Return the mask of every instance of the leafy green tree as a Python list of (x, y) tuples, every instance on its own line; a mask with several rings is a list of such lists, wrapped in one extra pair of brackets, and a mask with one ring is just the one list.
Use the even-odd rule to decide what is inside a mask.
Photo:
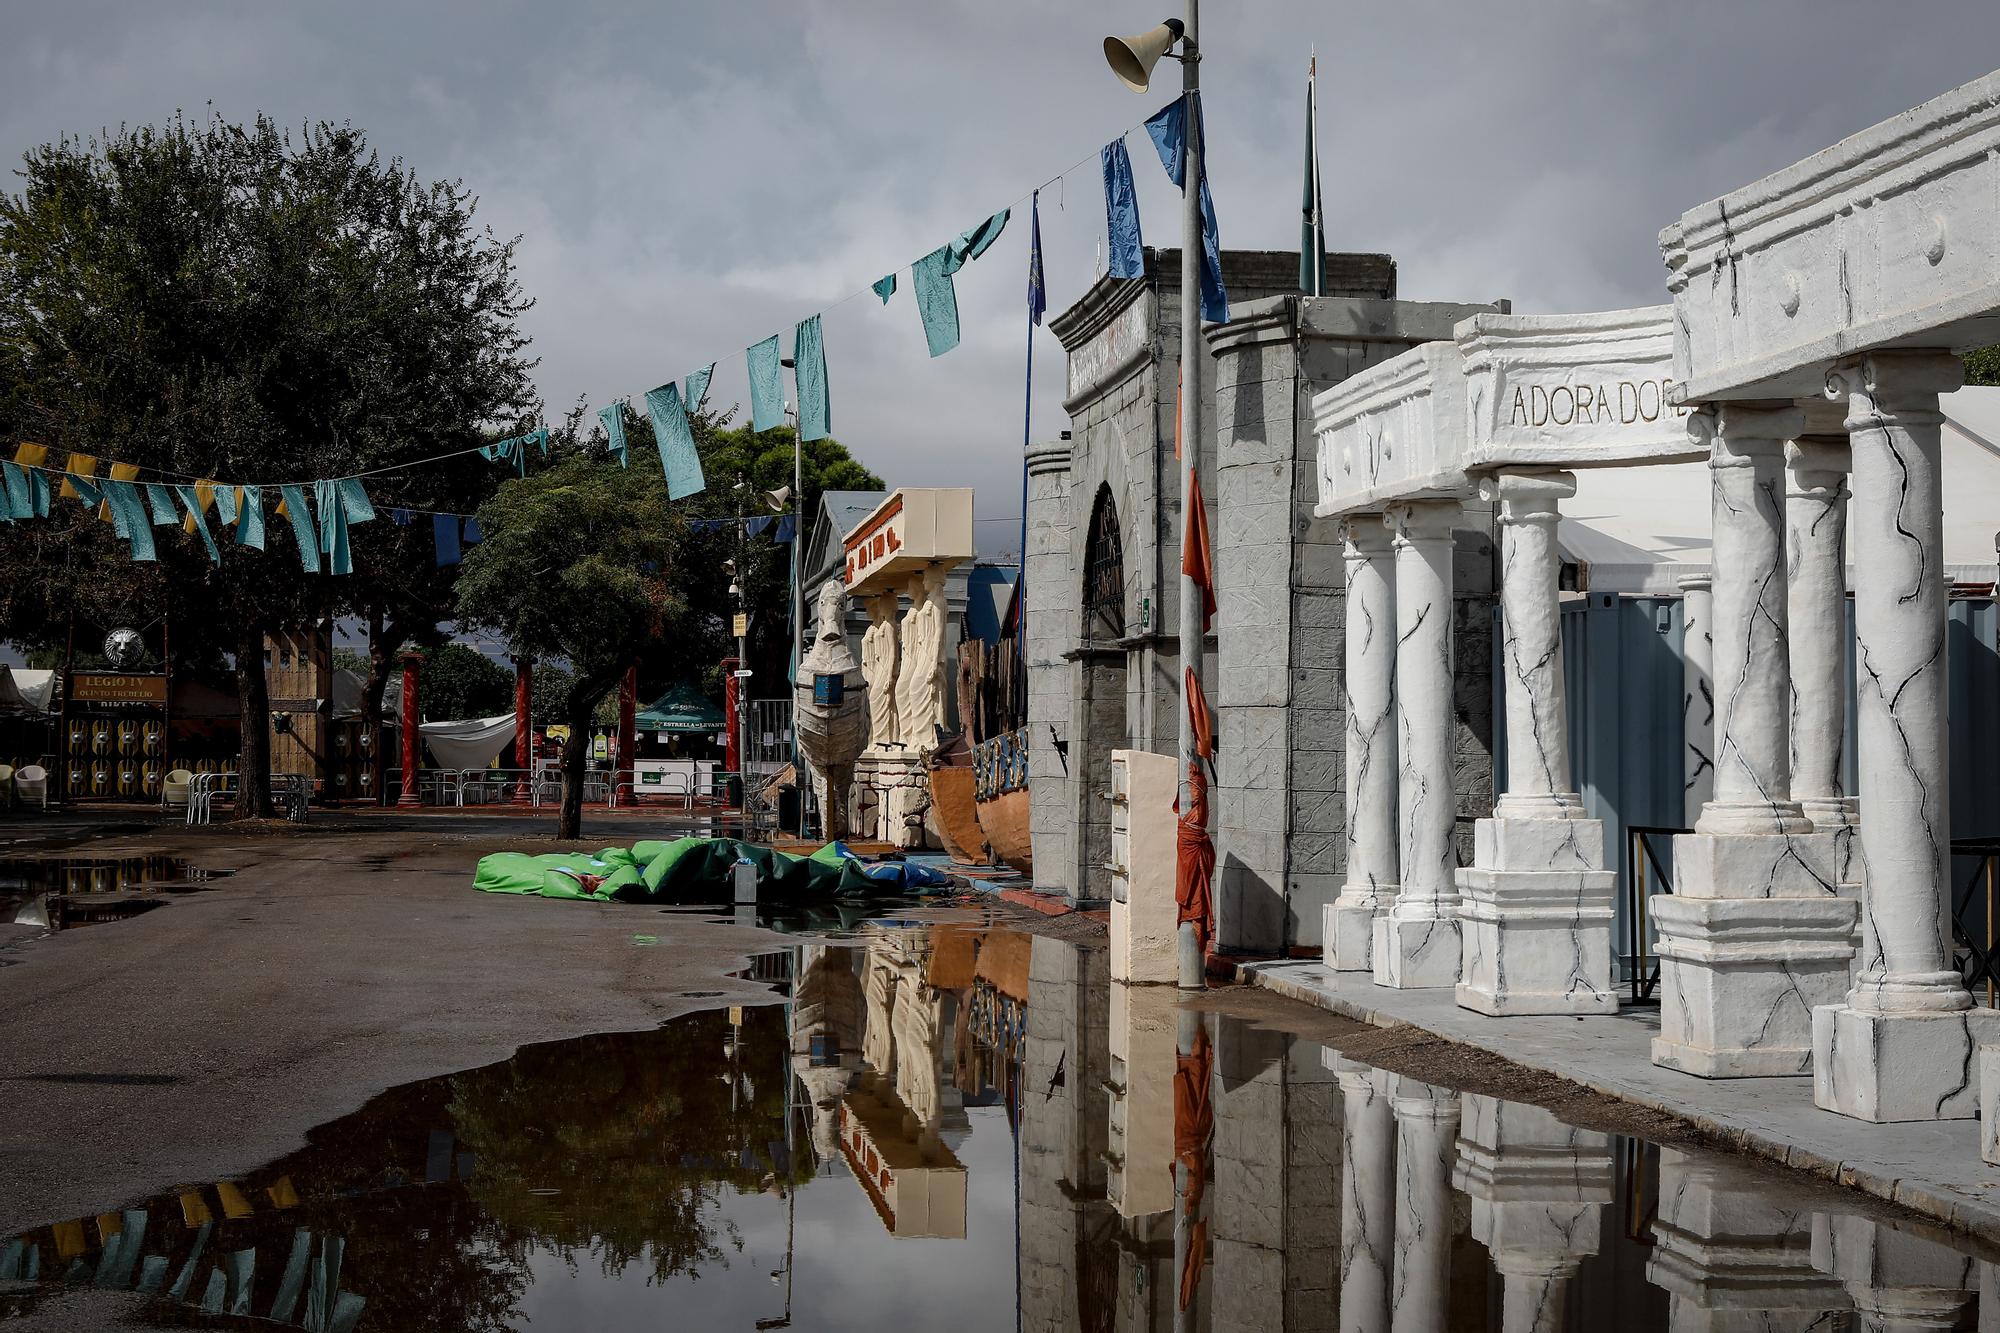
[[(727, 595), (732, 561), (742, 564), (743, 601), (750, 613), (749, 654), (759, 696), (788, 694), (791, 548), (775, 542), (773, 528), (751, 538), (733, 523), (719, 531), (695, 535), (698, 554), (689, 573), (705, 585), (703, 598), (722, 612), (705, 639), (683, 643), (670, 661), (650, 655), (642, 667), (642, 688), (665, 688), (684, 679), (711, 679), (719, 660), (736, 652), (727, 628), (736, 606)], [(730, 427), (734, 409), (699, 411), (690, 419), (708, 490), (680, 502), (674, 507), (692, 520), (770, 516), (763, 494), (794, 484), (794, 431), (787, 425), (763, 432)], [(801, 540), (825, 490), (879, 490), (884, 483), (835, 440), (804, 444), (799, 460), (804, 494), (795, 501)], [(649, 418), (628, 406), (625, 410), (626, 438), (635, 464), (643, 456), (658, 460)], [(578, 445), (602, 456), (607, 440), (600, 427)], [(803, 604), (810, 611), (809, 589)]]
[(1965, 355), (1965, 381), (1968, 385), (1991, 386), (2000, 386), (2000, 345), (1973, 351)]
[(443, 721), (496, 716), (513, 711), (514, 673), (472, 647), (457, 643), (448, 643), (424, 655), (420, 678), (421, 707), (427, 719)]
[[(261, 485), (371, 472), (370, 491), (383, 505), (469, 510), (500, 478), (482, 459), (407, 468), (540, 418), (517, 318), (528, 306), (514, 277), (514, 245), (474, 226), (472, 196), (457, 182), (422, 183), (397, 160), (380, 159), (352, 126), (319, 122), (293, 136), (261, 116), (252, 126), (175, 121), (45, 145), (26, 154), (20, 192), (0, 199), (0, 439), (43, 442), (57, 463), (70, 451), (140, 465), (149, 480), (204, 477)], [(137, 566), (107, 524), (75, 502), (59, 502), (50, 521), (0, 525), (0, 624), (28, 647), (58, 643), (70, 618), (172, 617), (177, 650), (233, 655), (241, 713), (239, 817), (267, 816), (269, 707), (262, 664), (265, 633), (332, 614), (382, 615), (389, 643), (436, 630), (406, 606), (430, 570), (419, 529), (382, 519), (353, 528), (354, 575), (306, 574), (274, 489), (265, 491), (266, 551), (217, 533), (221, 561), (212, 565), (202, 543), (172, 527), (158, 528), (159, 562)]]
[(468, 553), (457, 588), (460, 621), (488, 627), (503, 637), (514, 655), (565, 664), (572, 678), (562, 702), (562, 718), (572, 728), (562, 756), (563, 786), (558, 836), (572, 840), (580, 835), (582, 785), (589, 751), (593, 709), (652, 645), (670, 653), (676, 643), (699, 637), (703, 621), (716, 613), (690, 594), (691, 549), (686, 519), (669, 504), (658, 458), (635, 457), (629, 471), (572, 453), (539, 474), (506, 483), (478, 512), (485, 539)]

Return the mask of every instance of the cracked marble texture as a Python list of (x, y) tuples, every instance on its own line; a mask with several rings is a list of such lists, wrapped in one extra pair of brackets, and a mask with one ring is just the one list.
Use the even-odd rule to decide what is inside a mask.
[(1373, 919), (1392, 904), (1398, 892), (1397, 801), (1398, 772), (1395, 709), (1396, 592), (1392, 540), (1379, 515), (1364, 515), (1344, 525), (1346, 580), (1343, 687), (1345, 711), (1346, 878), (1340, 893), (1327, 910), (1324, 938), (1327, 965), (1338, 970), (1373, 971)]

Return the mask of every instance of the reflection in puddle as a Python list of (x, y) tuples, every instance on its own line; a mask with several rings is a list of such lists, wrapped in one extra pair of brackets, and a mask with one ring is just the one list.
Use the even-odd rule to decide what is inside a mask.
[(0, 921), (59, 930), (129, 918), (162, 905), (168, 896), (198, 891), (226, 873), (192, 868), (183, 860), (162, 856), (114, 858), (79, 856), (55, 856), (39, 858), (0, 858)]
[(875, 924), (851, 944), (816, 942), (753, 958), (744, 975), (771, 983), (780, 1002), (693, 1014), (653, 1030), (530, 1047), (502, 1064), (397, 1088), (310, 1135), (309, 1147), (240, 1180), (189, 1186), (97, 1217), (63, 1221), (0, 1244), (0, 1279), (82, 1283), (154, 1294), (174, 1316), (224, 1328), (265, 1320), (314, 1329), (548, 1330), (683, 1327), (1107, 1330), (1566, 1330), (1962, 1328), (2000, 1315), (1992, 1266), (1858, 1198), (1763, 1167), (1570, 1126), (1545, 1110), (1373, 1068), (1316, 1042), (1180, 1008), (1174, 990), (1110, 985), (1102, 952), (979, 926)]

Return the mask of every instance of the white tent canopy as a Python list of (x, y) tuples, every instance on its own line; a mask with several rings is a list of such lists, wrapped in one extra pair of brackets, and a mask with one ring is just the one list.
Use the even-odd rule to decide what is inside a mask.
[[(1559, 536), (1566, 560), (1587, 564), (1590, 591), (1676, 596), (1680, 577), (1709, 574), (1711, 557), (1710, 477), (1705, 462), (1577, 470), (1578, 494), (1563, 504)], [(1947, 573), (1954, 581), (1981, 583), (1995, 580), (1995, 540), (2000, 528), (2000, 388), (1974, 387), (1943, 396), (1944, 556)]]
[(486, 767), (513, 743), (515, 736), (515, 716), (510, 713), (500, 716), (459, 721), (427, 722), (421, 724), (420, 732), (428, 749), (441, 767), (452, 769), (477, 769)]
[(55, 686), (55, 672), (51, 670), (37, 670), (0, 664), (0, 716), (40, 716), (50, 712)]

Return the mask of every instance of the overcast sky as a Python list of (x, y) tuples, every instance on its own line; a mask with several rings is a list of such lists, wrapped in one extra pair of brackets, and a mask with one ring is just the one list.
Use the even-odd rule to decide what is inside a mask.
[[(825, 318), (835, 434), (892, 485), (977, 484), (982, 518), (1019, 514), (1026, 213), (959, 280), (964, 345), (935, 362), (927, 357), (908, 282), (885, 310), (864, 288), (1078, 163), (1043, 199), (1051, 311), (1063, 308), (1093, 279), (1104, 223), (1096, 150), (1168, 100), (1177, 69), (1143, 97), (1114, 83), (1098, 49), (1104, 33), (1150, 27), (1160, 2), (754, 0), (736, 4), (320, 3), (11, 3), (0, 45), (0, 144), (11, 157), (53, 136), (190, 113), (350, 120), (425, 176), (463, 178), (496, 232), (517, 234), (543, 393), (553, 415), (581, 396), (594, 408), (718, 359), (714, 398), (744, 403), (743, 348), (859, 290)], [(1656, 233), (1681, 211), (2000, 66), (2000, 5), (1990, 0), (1922, 0), (1890, 6), (1853, 0), (1543, 0), (1337, 4), (1319, 0), (1211, 4), (1203, 38), (1213, 191), (1225, 247), (1296, 248), (1306, 52), (1319, 48), (1323, 173), (1330, 247), (1393, 252), (1406, 299), (1511, 300), (1522, 311), (1584, 311), (1664, 300)], [(1176, 243), (1174, 195), (1142, 133), (1130, 142), (1148, 242)], [(1037, 335), (1034, 435), (1045, 440), (1062, 428), (1060, 345)]]

